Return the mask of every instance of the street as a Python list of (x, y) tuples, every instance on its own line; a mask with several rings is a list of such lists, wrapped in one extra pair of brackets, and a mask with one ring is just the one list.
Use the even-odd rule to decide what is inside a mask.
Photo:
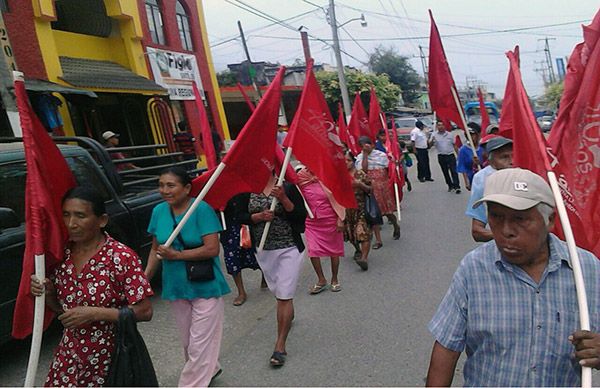
[[(295, 300), (295, 319), (287, 344), (288, 357), (285, 367), (273, 370), (268, 363), (276, 335), (275, 302), (269, 291), (260, 289), (260, 272), (245, 270), (243, 274), (249, 298), (243, 306), (235, 308), (232, 304), (235, 292), (226, 296), (225, 326), (220, 359), (224, 373), (215, 381), (214, 386), (418, 386), (424, 384), (433, 340), (426, 327), (445, 292), (458, 262), (474, 245), (469, 232), (469, 222), (463, 214), (468, 195), (465, 191), (459, 195), (448, 193), (435, 154), (431, 152), (431, 168), (435, 182), (418, 183), (415, 166), (410, 169), (413, 191), (404, 195), (401, 226), (402, 234), (400, 241), (391, 240), (392, 228), (387, 224), (382, 231), (384, 247), (370, 253), (370, 269), (363, 273), (352, 260), (352, 251), (349, 243), (340, 270), (341, 293), (327, 291), (309, 296), (308, 289), (316, 280), (308, 259), (304, 266)], [(157, 296), (153, 298), (154, 316), (151, 322), (138, 324), (150, 351), (160, 384), (166, 386), (176, 386), (183, 361), (183, 354), (168, 304)], [(0, 384), (4, 386), (18, 386), (23, 384), (27, 364), (28, 348), (25, 344), (11, 344), (0, 350)], [(52, 349), (60, 338), (58, 329), (46, 334), (36, 382), (42, 384), (50, 363)], [(462, 362), (459, 363), (453, 385), (462, 385)], [(324, 260), (325, 274), (329, 275), (329, 260)], [(231, 287), (235, 289), (230, 277), (226, 275)]]

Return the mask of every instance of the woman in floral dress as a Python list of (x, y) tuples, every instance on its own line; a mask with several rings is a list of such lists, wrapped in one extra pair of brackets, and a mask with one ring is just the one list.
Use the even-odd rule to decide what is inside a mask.
[(371, 244), (372, 234), (372, 229), (366, 219), (365, 212), (365, 195), (371, 191), (370, 181), (365, 172), (361, 170), (357, 170), (355, 166), (355, 161), (350, 153), (346, 153), (346, 161), (348, 170), (353, 179), (352, 184), (358, 207), (355, 209), (350, 208), (346, 209), (346, 216), (344, 222), (344, 240), (352, 243), (355, 248), (354, 258), (358, 265), (364, 270), (368, 270), (368, 256)]
[(140, 259), (132, 249), (115, 240), (103, 231), (108, 219), (102, 198), (90, 188), (78, 187), (66, 193), (62, 203), (63, 219), (69, 235), (69, 242), (65, 252), (65, 260), (57, 266), (50, 279), (44, 279), (43, 284), (32, 274), (31, 292), (35, 297), (45, 293), (47, 306), (57, 314), (64, 327), (63, 336), (56, 350), (45, 384), (47, 386), (102, 386), (110, 368), (112, 354), (115, 347), (115, 324), (118, 320), (119, 308), (127, 306), (133, 310), (137, 321), (149, 321), (152, 316), (152, 306), (149, 298), (153, 292), (141, 266)]

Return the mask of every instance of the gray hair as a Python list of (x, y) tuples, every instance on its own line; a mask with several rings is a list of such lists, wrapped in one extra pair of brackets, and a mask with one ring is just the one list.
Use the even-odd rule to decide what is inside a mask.
[(555, 210), (553, 207), (545, 203), (539, 203), (536, 207), (536, 208), (542, 217), (543, 217), (545, 225), (548, 226), (550, 219), (550, 217), (554, 214)]

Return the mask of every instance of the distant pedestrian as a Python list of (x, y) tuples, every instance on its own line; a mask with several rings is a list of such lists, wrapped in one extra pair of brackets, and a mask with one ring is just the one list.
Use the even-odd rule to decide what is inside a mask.
[(196, 151), (194, 146), (195, 138), (189, 131), (188, 125), (186, 121), (180, 121), (178, 124), (179, 131), (173, 135), (173, 139), (182, 155), (182, 160), (192, 160), (197, 158)]
[(379, 151), (383, 152), (387, 154), (387, 150), (385, 146), (386, 140), (386, 130), (381, 128), (377, 134), (377, 137), (375, 143), (375, 149)]
[(437, 131), (432, 134), (432, 144), (436, 147), (438, 155), (438, 162), (444, 176), (445, 181), (448, 187), (448, 192), (455, 191), (457, 195), (461, 193), (459, 178), (456, 169), (456, 160), (455, 153), (456, 151), (453, 137), (447, 129), (442, 121), (437, 121), (436, 127)]
[(327, 280), (324, 275), (321, 263), (321, 258), (330, 256), (331, 264), (331, 278), (330, 289), (334, 292), (342, 291), (338, 276), (340, 257), (344, 257), (344, 247), (343, 230), (345, 214), (345, 209), (335, 201), (330, 191), (322, 185), (320, 181), (304, 166), (298, 173), (298, 185), (315, 218), (307, 218), (305, 222), (305, 236), (309, 258), (317, 276), (317, 281), (309, 290), (311, 294), (317, 294), (328, 288)]
[(431, 177), (430, 163), (429, 158), (429, 148), (430, 146), (428, 133), (426, 131), (426, 126), (420, 121), (416, 121), (416, 126), (411, 132), (411, 140), (412, 146), (416, 153), (417, 159), (417, 175), (420, 182), (430, 181), (431, 182), (435, 181)]
[(472, 185), (471, 193), (465, 214), (472, 219), (471, 232), (473, 239), (478, 242), (486, 242), (492, 240), (493, 236), (490, 230), (486, 228), (488, 220), (485, 208), (481, 206), (473, 209), (473, 205), (483, 197), (485, 188), (486, 181), (490, 175), (499, 170), (513, 167), (513, 147), (512, 140), (503, 137), (497, 136), (488, 141), (486, 145), (488, 156), (489, 165), (485, 167), (474, 175)]
[(139, 167), (129, 162), (125, 162), (121, 163), (120, 160), (126, 159), (125, 153), (120, 152), (112, 151), (112, 149), (118, 147), (119, 145), (119, 139), (120, 135), (112, 131), (106, 131), (101, 135), (104, 141), (104, 145), (106, 149), (111, 149), (111, 151), (108, 152), (111, 158), (115, 163), (117, 171), (121, 171), (131, 169), (135, 169)]
[(408, 174), (408, 168), (413, 167), (413, 161), (408, 150), (404, 141), (399, 141), (399, 146), (401, 154), (401, 160), (402, 168), (406, 184), (407, 184), (407, 189), (409, 192), (412, 191), (412, 185), (409, 179)]
[(480, 135), (481, 130), (478, 124), (472, 122), (467, 125), (467, 127), (473, 141), (473, 146), (477, 151), (477, 155), (474, 155), (472, 148), (468, 143), (461, 146), (458, 153), (457, 172), (463, 175), (465, 186), (470, 192), (471, 188), (471, 185), (474, 174), (480, 169), (481, 164), (480, 164), (483, 159), (484, 148), (479, 145)]
[(288, 133), (285, 127), (284, 126), (280, 126), (278, 127), (277, 136), (277, 144), (281, 147)]

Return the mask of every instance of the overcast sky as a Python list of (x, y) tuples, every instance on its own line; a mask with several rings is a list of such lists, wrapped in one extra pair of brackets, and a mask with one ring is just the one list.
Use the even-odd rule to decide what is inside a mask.
[[(600, 7), (598, 0), (416, 0), (335, 0), (338, 25), (364, 14), (368, 25), (362, 28), (359, 21), (350, 22), (339, 30), (342, 48), (349, 55), (341, 54), (344, 64), (367, 70), (368, 55), (379, 45), (395, 48), (399, 54), (409, 57), (414, 68), (422, 75), (419, 45), (428, 56), (428, 40), (430, 25), (427, 10), (431, 9), (436, 20), (455, 81), (459, 87), (464, 86), (467, 77), (476, 78), (487, 84), (488, 89), (502, 97), (509, 65), (504, 52), (520, 45), (522, 75), (529, 95), (534, 96), (543, 93), (543, 82), (541, 72), (535, 70), (545, 67), (544, 39), (548, 37), (555, 73), (556, 69), (555, 58), (569, 56), (575, 44), (582, 40), (581, 24), (588, 24)], [(296, 58), (303, 58), (300, 36), (296, 28), (305, 26), (310, 34), (331, 44), (331, 30), (324, 11), (316, 6), (327, 8), (329, 0), (203, 0), (204, 7), (214, 64), (217, 71), (225, 69), (227, 64), (245, 61), (237, 24), (238, 19), (242, 22), (252, 60), (292, 64)], [(325, 43), (311, 38), (311, 51), (316, 63), (336, 64), (331, 48)], [(287, 28), (236, 6), (248, 9), (257, 14), (265, 13), (280, 21), (286, 20)], [(510, 32), (488, 32), (515, 29), (521, 30)]]

